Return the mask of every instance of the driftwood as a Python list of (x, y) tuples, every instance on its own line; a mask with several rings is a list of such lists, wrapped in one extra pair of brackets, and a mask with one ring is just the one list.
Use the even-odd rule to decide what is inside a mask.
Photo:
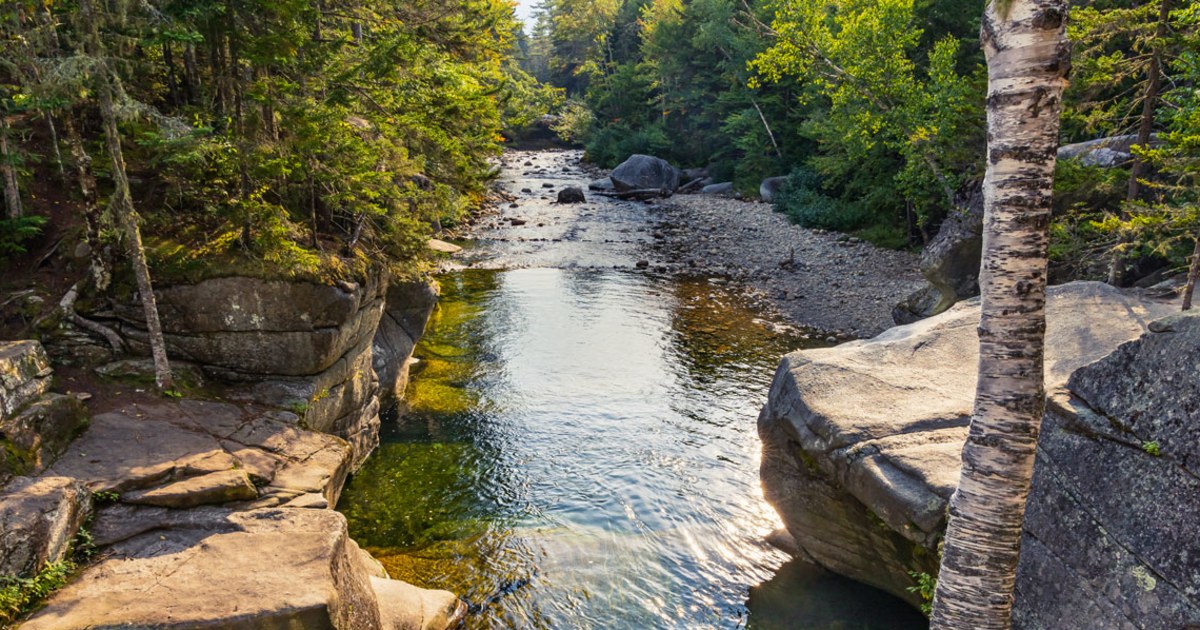
[(668, 198), (674, 194), (670, 191), (659, 189), (635, 189), (621, 192), (600, 192), (598, 194), (623, 200), (644, 200), (659, 197), (664, 198)]
[(690, 181), (682, 186), (676, 191), (680, 194), (686, 194), (693, 193), (698, 191), (711, 182), (711, 179), (706, 177), (702, 177)]

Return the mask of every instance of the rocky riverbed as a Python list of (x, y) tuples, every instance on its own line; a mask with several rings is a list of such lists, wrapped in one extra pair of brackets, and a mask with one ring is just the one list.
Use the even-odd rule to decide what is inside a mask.
[[(446, 264), (446, 268), (490, 268), (553, 267), (569, 269), (641, 268), (658, 273), (724, 277), (748, 289), (749, 297), (770, 319), (781, 319), (837, 337), (869, 337), (891, 326), (891, 307), (923, 285), (915, 253), (882, 249), (843, 234), (800, 228), (765, 203), (701, 194), (682, 195), (646, 201), (622, 201), (588, 189), (588, 183), (607, 174), (582, 162), (581, 150), (513, 151), (505, 154), (501, 164), (506, 169), (497, 184), (501, 201), (461, 235), (468, 241), (486, 244)], [(569, 186), (583, 189), (587, 201), (579, 204), (557, 203), (558, 192)]]

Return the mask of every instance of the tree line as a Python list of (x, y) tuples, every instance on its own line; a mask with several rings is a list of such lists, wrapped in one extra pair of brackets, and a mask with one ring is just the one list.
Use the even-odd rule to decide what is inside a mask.
[(0, 225), (0, 257), (18, 254), (46, 223), (45, 196), (65, 195), (85, 226), (82, 239), (90, 250), (91, 275), (81, 291), (105, 292), (113, 278), (130, 282), (144, 301), (153, 339), (158, 336), (149, 270), (176, 280), (233, 268), (260, 275), (336, 277), (352, 274), (380, 260), (403, 268), (421, 252), (430, 233), (456, 222), (483, 200), (506, 127), (519, 127), (541, 114), (546, 91), (516, 65), (513, 54), (518, 31), (511, 4), (501, 0), (13, 0), (0, 5), (0, 165), (5, 213)]
[[(884, 246), (918, 246), (931, 240), (943, 218), (980, 186), (984, 172), (986, 71), (980, 38), (984, 1), (908, 0), (542, 0), (524, 48), (523, 66), (541, 80), (565, 88), (569, 99), (559, 122), (563, 135), (586, 146), (589, 159), (609, 168), (633, 153), (652, 153), (686, 167), (708, 167), (715, 181), (733, 181), (748, 195), (768, 176), (791, 175), (777, 206), (805, 226), (854, 232)], [(1060, 164), (1050, 253), (1057, 279), (1088, 277), (1125, 285), (1157, 269), (1183, 269), (1194, 246), (1196, 230), (1195, 139), (1200, 132), (1195, 112), (1200, 24), (1195, 4), (1171, 0), (1079, 0), (1067, 25), (1074, 66), (1064, 97), (1060, 145), (1128, 134), (1137, 148), (1130, 163), (1099, 166), (1073, 159)]]

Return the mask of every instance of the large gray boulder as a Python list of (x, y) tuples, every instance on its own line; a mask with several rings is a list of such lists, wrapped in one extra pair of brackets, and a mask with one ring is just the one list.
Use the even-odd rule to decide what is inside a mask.
[(704, 186), (701, 190), (701, 194), (722, 195), (732, 195), (734, 192), (734, 187), (732, 182), (721, 182)]
[(664, 160), (651, 156), (636, 154), (631, 156), (611, 172), (610, 177), (617, 192), (623, 192), (635, 190), (655, 190), (668, 195), (674, 192), (679, 187), (681, 179), (681, 171)]
[(893, 320), (900, 325), (943, 312), (957, 302), (979, 294), (978, 278), (982, 253), (982, 232), (984, 211), (982, 187), (977, 185), (966, 188), (956, 196), (954, 207), (943, 222), (937, 234), (922, 251), (920, 269), (930, 286), (912, 295), (893, 310)]
[[(171, 356), (195, 362), (235, 379), (239, 374), (253, 380), (263, 375), (308, 376), (323, 372), (374, 334), (384, 303), (388, 276), (378, 271), (361, 283), (318, 284), (309, 282), (236, 277), (210, 279), (195, 284), (164, 287), (155, 291), (165, 339)], [(146, 351), (144, 315), (139, 304), (132, 303), (117, 306), (121, 332), (140, 350)]]
[[(934, 317), (890, 330), (873, 339), (790, 354), (782, 361), (758, 424), (763, 443), (762, 476), (765, 494), (806, 556), (829, 569), (886, 590), (917, 605), (910, 572), (935, 574), (938, 566), (937, 546), (944, 533), (947, 503), (958, 482), (961, 449), (972, 409), (978, 362), (978, 300), (970, 300)], [(1129, 562), (1127, 550), (1155, 522), (1179, 524), (1181, 513), (1197, 513), (1196, 476), (1187, 485), (1182, 462), (1150, 456), (1130, 434), (1121, 447), (1093, 429), (1078, 431), (1085, 410), (1059, 403), (1044, 426), (1022, 565), (1019, 606), (1025, 619), (1067, 618), (1083, 610), (1097, 623), (1026, 623), (1021, 627), (1181, 627), (1186, 624), (1133, 626), (1114, 610), (1127, 610), (1147, 591), (1124, 588), (1134, 566), (1115, 573), (1098, 567), (1122, 567)], [(1142, 337), (1150, 322), (1178, 308), (1098, 283), (1075, 283), (1051, 288), (1048, 304), (1046, 385), (1058, 400), (1078, 401), (1065, 393), (1069, 377), (1081, 368), (1132, 352), (1122, 345)], [(1137, 575), (1158, 576), (1161, 597), (1175, 597), (1170, 587), (1199, 583), (1165, 578), (1176, 566), (1200, 563), (1200, 550), (1182, 531), (1163, 532), (1154, 540), (1176, 558), (1136, 568)], [(1111, 366), (1106, 372), (1113, 381), (1104, 390), (1140, 392), (1130, 367)], [(1165, 358), (1141, 380), (1178, 384), (1188, 379)], [(1200, 448), (1194, 433), (1171, 448), (1194, 453)], [(1147, 414), (1113, 408), (1118, 425)], [(1189, 608), (1177, 598), (1169, 600), (1177, 620)], [(1170, 398), (1149, 398), (1148, 408), (1170, 407)], [(1070, 389), (1086, 393), (1085, 376), (1075, 376)], [(1051, 535), (1053, 529), (1070, 526), (1077, 535)], [(1175, 503), (1181, 487), (1195, 498)], [(1180, 410), (1200, 408), (1185, 396)], [(1171, 396), (1164, 385), (1146, 394)], [(1086, 497), (1074, 508), (1065, 497)], [(1106, 532), (1102, 537), (1081, 536), (1081, 532)], [(1195, 338), (1183, 347), (1198, 351)]]
[[(67, 630), (104, 627), (260, 629), (264, 628), (330, 628), (340, 630), (442, 630), (462, 617), (462, 605), (451, 593), (418, 589), (378, 577), (348, 535), (344, 516), (331, 510), (295, 509), (266, 509), (237, 512), (214, 508), (164, 512), (155, 528), (114, 543), (72, 583), (56, 593), (22, 627), (28, 630)], [(409, 597), (397, 600), (397, 589)]]

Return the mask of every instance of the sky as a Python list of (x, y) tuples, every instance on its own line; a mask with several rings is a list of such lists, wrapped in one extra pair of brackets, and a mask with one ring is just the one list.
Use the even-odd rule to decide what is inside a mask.
[(518, 19), (522, 20), (526, 26), (526, 31), (528, 31), (532, 24), (532, 19), (531, 15), (537, 0), (517, 0), (517, 8), (516, 12)]

